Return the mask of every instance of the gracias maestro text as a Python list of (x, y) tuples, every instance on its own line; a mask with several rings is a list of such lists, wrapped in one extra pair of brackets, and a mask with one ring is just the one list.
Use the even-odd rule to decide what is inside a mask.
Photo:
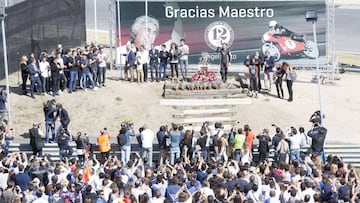
[[(260, 8), (256, 7), (252, 8), (231, 8), (228, 6), (224, 7), (220, 5), (218, 11), (218, 15), (221, 19), (222, 17), (233, 18), (270, 18), (274, 16), (274, 10), (270, 8)], [(166, 18), (179, 18), (177, 17), (184, 18), (214, 18), (216, 15), (216, 11), (215, 9), (211, 9), (199, 8), (199, 5), (194, 8), (175, 8), (171, 6), (166, 6), (165, 9), (165, 14)]]

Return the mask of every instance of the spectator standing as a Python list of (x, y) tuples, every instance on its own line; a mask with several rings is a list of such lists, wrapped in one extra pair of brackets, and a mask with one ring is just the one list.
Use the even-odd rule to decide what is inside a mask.
[(278, 156), (278, 162), (280, 163), (284, 162), (282, 163), (287, 163), (287, 159), (290, 151), (288, 142), (286, 141), (285, 140), (285, 136), (286, 135), (282, 134), (280, 136), (281, 139), (276, 148), (276, 149)]
[(97, 60), (98, 66), (98, 82), (100, 87), (105, 87), (106, 69), (106, 62), (108, 58), (107, 54), (105, 52), (104, 54), (103, 45), (100, 45), (96, 60)]
[(260, 55), (258, 51), (257, 50), (253, 56), (252, 56), (251, 60), (253, 64), (258, 67), (257, 78), (257, 91), (260, 91), (262, 87), (261, 84), (261, 72), (263, 69), (263, 59)]
[(40, 124), (34, 123), (32, 128), (29, 130), (30, 140), (30, 146), (32, 146), (33, 154), (33, 155), (42, 157), (43, 156), (42, 152), (43, 146), (42, 136), (43, 134), (40, 128)]
[[(179, 56), (179, 51), (178, 46), (175, 42), (171, 43), (169, 53), (169, 61), (171, 69), (171, 73), (172, 81), (178, 81), (179, 74), (178, 70)], [(174, 78), (174, 77), (174, 72), (175, 70), (176, 78)]]
[(3, 120), (5, 118), (6, 110), (6, 103), (7, 99), (6, 96), (7, 98), (6, 92), (2, 89), (0, 89), (0, 120)]
[(29, 189), (30, 182), (30, 178), (28, 174), (26, 173), (25, 172), (25, 166), (22, 164), (21, 163), (18, 167), (19, 172), (12, 177), (12, 179), (15, 183), (15, 185), (20, 187), (21, 191), (25, 191)]
[(301, 138), (299, 134), (297, 132), (296, 128), (292, 127), (291, 128), (289, 133), (288, 131), (288, 135), (287, 139), (290, 143), (290, 161), (294, 160), (295, 157), (298, 162), (300, 162), (301, 161), (300, 156), (300, 150)]
[(75, 91), (76, 89), (76, 85), (78, 78), (78, 68), (80, 64), (80, 59), (77, 55), (76, 51), (75, 50), (71, 51), (68, 48), (66, 57), (67, 57), (65, 66), (66, 65), (70, 75), (69, 89), (69, 93), (71, 93)]
[(11, 180), (10, 179), (7, 183), (7, 185), (8, 185), (6, 189), (4, 187), (4, 191), (2, 191), (1, 198), (0, 197), (0, 202), (8, 203), (12, 203), (16, 196), (16, 194), (14, 190), (15, 188), (15, 182)]
[(83, 82), (82, 86), (85, 92), (86, 90), (87, 92), (87, 80), (89, 80), (91, 87), (94, 90), (98, 89), (97, 88), (93, 79), (93, 76), (90, 70), (90, 68), (89, 59), (88, 59), (86, 54), (84, 53), (82, 53), (82, 56), (80, 62), (80, 66), (82, 70), (82, 82)]
[(186, 44), (185, 39), (181, 39), (180, 42), (179, 51), (180, 55), (179, 60), (181, 73), (182, 75), (182, 80), (185, 81), (187, 80), (188, 61), (189, 50), (189, 46)]
[(131, 145), (130, 136), (134, 137), (135, 135), (134, 127), (132, 123), (131, 123), (127, 125), (129, 126), (123, 127), (125, 128), (124, 131), (126, 132), (124, 132), (126, 140), (126, 142), (121, 148), (121, 161), (124, 163), (122, 164), (127, 164), (130, 160), (131, 149)]
[(42, 87), (44, 91), (45, 92), (49, 94), (51, 85), (50, 84), (51, 70), (50, 65), (47, 59), (47, 55), (44, 54), (42, 58), (40, 63), (39, 64), (39, 68), (41, 73), (41, 77)]
[(21, 58), (20, 64), (19, 64), (21, 72), (22, 84), (22, 90), (24, 95), (28, 94), (27, 93), (26, 85), (29, 75), (28, 63), (28, 59), (27, 56), (23, 55)]
[(40, 69), (39, 69), (35, 59), (31, 59), (31, 64), (29, 66), (30, 82), (31, 82), (30, 87), (31, 98), (35, 98), (34, 93), (35, 84), (39, 85), (38, 86), (38, 92), (41, 94), (43, 94), (42, 83), (41, 84), (40, 73)]
[(159, 130), (156, 135), (157, 135), (158, 144), (159, 144), (160, 155), (159, 164), (160, 166), (163, 165), (164, 161), (166, 160), (167, 154), (167, 144), (166, 140), (168, 136), (166, 126), (161, 126)]
[(220, 69), (221, 77), (223, 82), (226, 83), (227, 79), (228, 68), (229, 68), (231, 61), (231, 53), (227, 46), (227, 43), (221, 43), (222, 47), (220, 48), (219, 46), (216, 51), (220, 53)]
[(179, 129), (178, 131), (178, 126), (177, 124), (173, 124), (172, 126), (172, 130), (169, 132), (170, 142), (170, 164), (173, 165), (174, 165), (175, 161), (176, 158), (177, 160), (180, 156), (180, 143), (181, 137)]
[(56, 141), (54, 140), (55, 136), (55, 115), (54, 115), (57, 110), (56, 107), (56, 101), (54, 100), (48, 100), (44, 105), (43, 112), (44, 110), (45, 122), (45, 140), (48, 144), (50, 140), (49, 137), (49, 131), (51, 131), (52, 141)]
[(246, 138), (241, 128), (238, 128), (234, 138), (234, 144), (235, 156), (235, 160), (238, 162), (240, 162), (241, 152), (241, 150), (245, 142)]
[(142, 45), (141, 44), (140, 49), (137, 53), (137, 64), (138, 82), (147, 82), (148, 74), (148, 68), (149, 56), (149, 52), (146, 50), (144, 45)]
[(251, 130), (249, 125), (247, 123), (245, 126), (244, 124), (244, 129), (243, 133), (245, 134), (247, 146), (248, 146), (251, 152), (252, 149), (253, 141), (255, 137), (253, 132)]
[(269, 91), (271, 91), (271, 87), (273, 82), (273, 69), (275, 65), (275, 60), (273, 56), (271, 56), (269, 51), (268, 50), (265, 52), (264, 63), (264, 79), (265, 89)]
[(70, 137), (70, 135), (66, 129), (62, 129), (60, 132), (57, 142), (59, 147), (60, 153), (60, 157), (61, 159), (65, 158), (69, 159), (69, 158), (72, 153), (72, 152), (69, 145)]
[(283, 78), (283, 77), (285, 73), (284, 69), (282, 67), (281, 65), (281, 67), (277, 67), (276, 71), (274, 75), (276, 79), (275, 82), (278, 98), (282, 99), (284, 98), (284, 94), (282, 86)]
[(264, 129), (262, 133), (263, 134), (258, 135), (257, 138), (259, 141), (259, 161), (263, 163), (265, 163), (264, 162), (268, 156), (269, 152), (269, 144), (271, 143), (271, 139), (269, 135), (269, 131), (268, 129)]
[[(154, 43), (153, 45), (152, 43), (149, 52), (149, 62), (151, 78), (151, 81), (154, 82), (154, 81), (159, 82), (159, 50), (154, 47)], [(155, 76), (154, 78), (154, 74), (155, 72)]]
[(126, 48), (127, 52), (125, 58), (125, 66), (124, 70), (125, 80), (128, 80), (132, 82), (134, 81), (134, 71), (136, 71), (134, 66), (135, 66), (136, 61), (136, 57), (135, 54), (130, 47), (131, 46), (127, 46)]
[(53, 96), (59, 95), (60, 85), (60, 71), (62, 71), (61, 65), (62, 61), (61, 54), (57, 53), (56, 55), (56, 59), (54, 56), (50, 56), (49, 60), (50, 62), (51, 73), (52, 83), (52, 88)]
[(251, 96), (255, 98), (259, 97), (258, 96), (258, 94), (259, 86), (258, 88), (259, 74), (259, 67), (256, 59), (254, 58), (252, 58), (250, 63), (248, 67), (249, 75), (250, 86)]
[(75, 139), (77, 153), (80, 164), (83, 165), (85, 161), (86, 155), (86, 149), (89, 143), (89, 139), (87, 135), (85, 133), (84, 135), (80, 132), (78, 132), (77, 134), (76, 141)]
[(291, 102), (293, 101), (293, 87), (292, 89), (293, 83), (292, 72), (293, 72), (292, 68), (288, 63), (284, 62), (283, 65), (283, 70), (284, 70), (286, 75), (285, 77), (288, 91), (289, 95), (288, 101)]
[(57, 141), (57, 136), (59, 136), (61, 130), (64, 129), (68, 129), (68, 126), (70, 122), (70, 118), (68, 113), (66, 109), (64, 109), (61, 103), (57, 103), (56, 105), (57, 113), (55, 117), (55, 120), (59, 119), (60, 121), (60, 125), (57, 130), (56, 137), (55, 136), (54, 140)]
[(148, 162), (149, 167), (152, 167), (153, 146), (154, 134), (154, 132), (150, 129), (149, 128), (147, 124), (144, 124), (143, 129), (143, 130), (141, 133), (142, 149), (143, 152), (142, 157), (144, 160), (147, 159), (147, 164)]
[(64, 65), (67, 63), (66, 58), (67, 60), (66, 55), (63, 55), (59, 53), (57, 53), (56, 60), (55, 59), (57, 66), (58, 64), (59, 72), (59, 85), (60, 89), (59, 89), (61, 92), (65, 90), (68, 82), (69, 81), (65, 74), (65, 70), (68, 68)]
[(166, 78), (166, 72), (168, 59), (169, 57), (169, 53), (166, 49), (166, 45), (162, 43), (161, 48), (159, 55), (160, 63), (159, 70), (159, 74), (160, 80), (161, 78), (164, 82)]
[(100, 135), (98, 136), (97, 141), (99, 146), (99, 150), (101, 154), (101, 162), (103, 163), (108, 159), (110, 154), (109, 154), (111, 149), (110, 140), (110, 135), (108, 133), (106, 128), (105, 128), (100, 131)]

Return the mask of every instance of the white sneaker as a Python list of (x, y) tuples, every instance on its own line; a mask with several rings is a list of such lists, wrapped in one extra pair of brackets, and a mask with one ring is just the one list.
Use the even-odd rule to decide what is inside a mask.
[(98, 88), (99, 87), (94, 87), (93, 89), (95, 92)]
[(89, 90), (85, 89), (83, 90), (86, 92)]

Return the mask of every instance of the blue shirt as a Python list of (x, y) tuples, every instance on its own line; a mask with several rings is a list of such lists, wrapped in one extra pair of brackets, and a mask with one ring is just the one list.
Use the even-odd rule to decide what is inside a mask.
[(180, 131), (172, 131), (168, 134), (170, 135), (171, 144), (170, 146), (174, 148), (177, 147), (179, 147), (180, 143), (181, 134)]
[(135, 136), (135, 134), (134, 130), (128, 130), (125, 134), (126, 142), (124, 146), (130, 146), (131, 145), (130, 136)]

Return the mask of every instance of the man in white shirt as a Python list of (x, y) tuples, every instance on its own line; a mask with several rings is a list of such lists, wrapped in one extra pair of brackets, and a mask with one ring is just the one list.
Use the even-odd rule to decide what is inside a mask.
[(147, 158), (147, 162), (150, 168), (151, 167), (152, 167), (153, 146), (153, 141), (155, 136), (153, 131), (149, 129), (148, 125), (144, 124), (143, 129), (143, 130), (140, 135), (141, 137), (142, 145), (142, 149), (143, 153), (142, 156), (143, 158)]
[(147, 51), (146, 50), (144, 45), (141, 45), (140, 47), (140, 51), (137, 52), (137, 56), (136, 54), (138, 60), (137, 61), (138, 80), (139, 83), (139, 79), (141, 83), (143, 81), (147, 82), (148, 73), (147, 72), (148, 68), (147, 68), (149, 60), (149, 52)]
[(291, 132), (289, 132), (287, 139), (289, 142), (290, 140), (290, 161), (294, 160), (295, 157), (300, 163), (300, 148), (301, 138), (300, 136), (297, 132), (296, 128), (292, 127), (291, 128)]
[(179, 50), (180, 54), (180, 61), (179, 59), (180, 68), (182, 76), (182, 79), (186, 81), (187, 79), (188, 60), (189, 51), (189, 47), (186, 43), (185, 45), (185, 39), (181, 39), (180, 42)]

